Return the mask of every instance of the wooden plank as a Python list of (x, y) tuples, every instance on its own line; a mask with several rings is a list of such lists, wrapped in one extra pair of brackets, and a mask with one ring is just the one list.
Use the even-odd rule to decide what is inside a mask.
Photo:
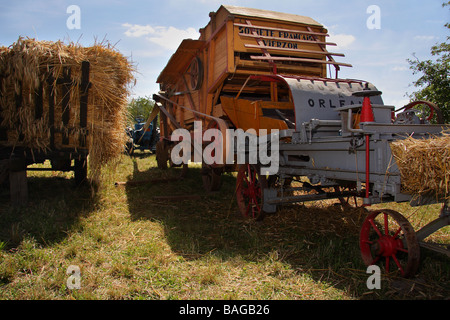
[(208, 88), (211, 84), (215, 83), (216, 79), (214, 79), (214, 64), (210, 62), (215, 58), (215, 38), (213, 38), (209, 43), (209, 47), (208, 51), (209, 55), (207, 58), (208, 58), (206, 65), (207, 73), (207, 86)]
[[(238, 67), (236, 73), (239, 74), (267, 74), (267, 71), (263, 71), (267, 68), (267, 64), (263, 62), (255, 60), (243, 60), (239, 59), (237, 65)], [(298, 75), (311, 74), (316, 76), (320, 76), (322, 75), (321, 71), (321, 67), (316, 67), (312, 65), (308, 65), (300, 66), (289, 64), (283, 64), (281, 60), (277, 65), (278, 70), (282, 71), (283, 70), (292, 74), (300, 74)], [(261, 70), (254, 70), (259, 69)]]
[(218, 79), (215, 80), (207, 89), (207, 93), (209, 94), (213, 94), (222, 83), (229, 75), (227, 72), (223, 72)]
[[(155, 106), (159, 106), (158, 107), (162, 113), (163, 114), (170, 120), (169, 126), (171, 124), (177, 129), (182, 128), (170, 112), (170, 110), (165, 110), (167, 109), (160, 103), (155, 104)], [(169, 107), (168, 109), (171, 107), (169, 105)]]
[(10, 187), (10, 196), (12, 204), (15, 206), (25, 205), (28, 201), (28, 192), (27, 177), (27, 173), (25, 169), (21, 171), (9, 171)]
[(54, 151), (55, 143), (55, 128), (54, 124), (55, 120), (54, 117), (55, 115), (54, 110), (55, 106), (54, 83), (53, 70), (53, 66), (49, 66), (48, 76), (47, 81), (48, 85), (47, 92), (49, 109), (48, 114), (48, 124), (50, 131), (50, 149)]
[(154, 196), (153, 198), (154, 200), (165, 201), (175, 201), (194, 200), (201, 200), (202, 197), (199, 195), (185, 194), (187, 195), (179, 195), (161, 196)]
[(311, 25), (317, 27), (323, 27), (320, 23), (309, 17), (295, 14), (279, 12), (267, 10), (258, 9), (243, 7), (228, 5), (221, 6), (232, 15), (237, 17), (241, 16), (261, 19), (265, 19), (279, 22), (284, 23), (293, 23)]
[[(80, 96), (80, 128), (85, 129), (87, 128), (88, 102), (88, 92), (91, 85), (89, 80), (90, 64), (88, 61), (83, 61), (81, 67), (81, 71), (82, 71), (81, 75)], [(81, 132), (79, 137), (79, 141), (80, 147), (86, 147), (86, 136), (87, 132)]]
[[(268, 51), (263, 48), (264, 46), (263, 40), (257, 37), (258, 35), (255, 28), (252, 29), (252, 33), (256, 38), (256, 40), (261, 50), (266, 57), (270, 57), (270, 55)], [(276, 64), (275, 66), (274, 60), (268, 59), (267, 59), (269, 63), (272, 67), (272, 71), (273, 73), (277, 73)], [(253, 26), (251, 22), (248, 20), (246, 20), (246, 24), (249, 26)]]
[[(339, 65), (335, 64), (332, 64), (335, 66), (336, 70), (336, 78), (338, 78), (338, 73), (340, 69)], [(328, 59), (332, 62), (335, 62), (334, 58), (330, 55), (327, 55)], [(325, 46), (321, 45), (319, 45), (322, 51), (327, 52)], [(309, 27), (306, 28), (310, 31), (312, 31), (313, 30)], [(316, 41), (318, 40), (316, 36), (313, 36)]]
[[(307, 31), (291, 29), (278, 28), (274, 27), (262, 26), (252, 25), (251, 28), (261, 29), (277, 31), (284, 32), (302, 34), (312, 35), (323, 36), (329, 36), (329, 34), (325, 33), (315, 32), (311, 31)], [(234, 23), (235, 26), (249, 27), (249, 25), (241, 23)]]
[(290, 61), (307, 62), (311, 63), (330, 64), (342, 66), (352, 67), (352, 65), (350, 64), (337, 62), (320, 60), (303, 58), (282, 57), (273, 57), (273, 56), (269, 58), (264, 56), (251, 56), (252, 59), (261, 60), (266, 60), (270, 59), (280, 61)]
[(5, 181), (9, 174), (9, 159), (4, 159), (6, 160), (0, 160), (0, 185)]
[(234, 59), (234, 30), (233, 21), (229, 20), (226, 25), (226, 30), (227, 36), (226, 34), (227, 40), (227, 55), (228, 59), (227, 64), (227, 70), (230, 74), (231, 73), (235, 70)]
[[(63, 74), (62, 78), (57, 79), (57, 84), (62, 84), (62, 102), (61, 106), (62, 116), (62, 122), (64, 127), (68, 126), (70, 118), (70, 88), (72, 83), (70, 75), (71, 75), (71, 69), (68, 67), (63, 67)], [(69, 137), (67, 133), (63, 133), (62, 140), (62, 145), (69, 145)]]
[(43, 87), (42, 83), (39, 83), (39, 85), (37, 89), (34, 93), (35, 113), (35, 119), (41, 119), (43, 114)]
[(290, 38), (288, 39), (282, 37), (266, 36), (258, 35), (256, 36), (252, 34), (247, 34), (243, 33), (239, 35), (242, 37), (258, 38), (272, 40), (277, 40), (285, 42), (308, 43), (306, 44), (317, 44), (324, 45), (337, 46), (337, 44), (332, 42), (314, 41), (309, 40), (293, 39)]
[[(19, 114), (21, 108), (23, 107), (23, 86), (22, 81), (18, 80), (16, 84), (19, 89), (19, 93), (15, 92), (14, 94), (15, 100), (15, 104), (16, 110)], [(24, 139), (24, 135), (21, 129), (19, 129), (19, 142), (22, 142)], [(21, 128), (20, 123), (17, 123), (17, 128)]]
[(336, 56), (345, 57), (345, 55), (341, 53), (331, 53), (329, 52), (308, 50), (298, 49), (285, 48), (269, 46), (259, 45), (245, 44), (245, 47), (252, 48), (266, 49), (281, 51), (286, 51), (300, 53), (309, 53), (313, 54), (331, 56), (329, 55)]
[[(3, 120), (2, 113), (0, 112), (0, 141), (7, 141), (8, 139), (7, 132), (6, 128), (2, 127), (1, 124)], [(0, 88), (2, 88), (3, 84), (3, 79), (4, 79), (3, 75), (0, 75)], [(0, 90), (0, 101), (2, 101), (3, 94), (3, 90)], [(0, 105), (0, 107), (0, 111), (2, 108)]]
[(167, 178), (155, 179), (151, 179), (136, 181), (126, 181), (122, 182), (122, 181), (115, 182), (115, 186), (136, 186), (146, 184), (152, 184), (159, 183), (176, 182), (180, 180), (180, 178), (176, 177), (178, 178)]
[(213, 63), (214, 63), (213, 68), (214, 72), (213, 73), (213, 80), (216, 80), (222, 73), (227, 71), (228, 50), (227, 49), (227, 38), (226, 30), (222, 28), (222, 30), (217, 36), (214, 42), (215, 47), (213, 52), (215, 53)]

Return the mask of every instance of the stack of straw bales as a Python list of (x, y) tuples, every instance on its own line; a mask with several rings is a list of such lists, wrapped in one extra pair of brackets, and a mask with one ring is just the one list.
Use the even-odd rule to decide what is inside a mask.
[[(73, 43), (65, 44), (61, 42), (39, 41), (32, 39), (20, 38), (8, 48), (0, 48), (0, 73), (1, 77), (0, 100), (0, 128), (7, 131), (7, 141), (0, 141), (0, 146), (23, 147), (47, 153), (50, 149), (49, 98), (48, 79), (54, 79), (53, 90), (55, 97), (54, 125), (55, 135), (54, 149), (68, 148), (77, 149), (88, 149), (91, 172), (97, 172), (103, 164), (116, 157), (123, 149), (126, 137), (125, 130), (127, 99), (134, 72), (132, 64), (109, 44), (97, 43), (89, 48)], [(80, 128), (80, 102), (81, 64), (87, 60), (90, 64), (89, 80), (91, 84), (88, 97), (87, 120), (87, 129)], [(69, 123), (64, 125), (62, 118), (63, 92), (61, 86), (56, 84), (57, 79), (62, 77), (64, 69), (70, 68), (70, 76), (71, 80), (69, 105), (70, 109)], [(35, 115), (35, 92), (42, 92), (42, 115)], [(80, 132), (88, 132), (85, 146), (79, 146)], [(62, 145), (63, 133), (69, 134), (69, 144)], [(17, 97), (21, 98), (20, 107), (17, 107)]]
[(450, 198), (450, 132), (445, 132), (440, 136), (432, 137), (428, 139), (415, 139), (411, 137), (391, 143), (391, 150), (401, 174), (402, 186), (407, 193), (418, 195), (427, 195), (446, 198)]

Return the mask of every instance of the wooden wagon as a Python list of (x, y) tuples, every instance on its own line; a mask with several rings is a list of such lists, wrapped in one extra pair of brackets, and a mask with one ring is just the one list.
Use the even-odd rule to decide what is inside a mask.
[[(17, 42), (7, 48), (0, 48), (0, 184), (9, 178), (12, 199), (15, 204), (26, 204), (27, 194), (26, 170), (74, 171), (75, 181), (77, 185), (85, 181), (88, 175), (88, 156), (91, 177), (95, 178), (103, 164), (122, 152), (126, 141), (125, 126), (128, 86), (132, 78), (132, 65), (121, 54), (104, 44), (96, 44), (90, 47), (83, 47), (77, 44), (65, 44), (61, 42), (39, 41), (32, 39), (19, 38)], [(32, 164), (42, 163), (47, 160), (51, 161), (51, 167), (27, 167)]]

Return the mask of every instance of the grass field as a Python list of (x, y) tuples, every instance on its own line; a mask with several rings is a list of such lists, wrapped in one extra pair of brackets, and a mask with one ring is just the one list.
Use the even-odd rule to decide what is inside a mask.
[[(117, 165), (104, 168), (101, 183), (95, 193), (90, 187), (75, 188), (71, 173), (29, 172), (30, 204), (20, 208), (10, 207), (7, 187), (1, 187), (0, 196), (0, 299), (256, 299), (260, 300), (295, 299), (347, 300), (356, 299), (450, 299), (450, 258), (422, 249), (421, 254), (421, 266), (415, 278), (406, 280), (393, 274), (383, 275), (380, 289), (369, 290), (366, 285), (368, 275), (360, 257), (358, 243), (359, 229), (366, 214), (360, 210), (342, 210), (328, 201), (286, 207), (261, 222), (246, 221), (239, 217), (234, 197), (235, 175), (225, 174), (221, 191), (207, 194), (203, 191), (199, 167), (191, 166), (185, 180), (162, 183), (145, 183), (149, 179), (177, 177), (181, 171), (175, 168), (164, 171), (157, 169), (154, 154), (138, 153), (132, 158), (123, 155)], [(404, 204), (384, 204), (407, 215), (416, 230), (438, 216), (440, 205), (412, 208)], [(80, 288), (71, 290), (68, 286), (67, 268), (72, 265), (80, 268)], [(446, 227), (432, 236), (432, 241), (450, 243), (450, 228)], [(164, 201), (154, 197), (186, 194), (199, 196), (190, 200)], [(132, 181), (141, 183), (115, 186), (116, 181)]]

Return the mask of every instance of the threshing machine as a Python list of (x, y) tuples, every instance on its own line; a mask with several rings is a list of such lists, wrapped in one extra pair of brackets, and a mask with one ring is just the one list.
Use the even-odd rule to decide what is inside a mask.
[[(401, 176), (391, 153), (390, 143), (409, 136), (424, 138), (439, 134), (449, 126), (441, 123), (439, 109), (432, 103), (424, 102), (437, 117), (437, 124), (430, 124), (428, 119), (420, 119), (412, 104), (405, 107), (401, 113), (396, 113), (395, 107), (384, 104), (380, 92), (372, 83), (362, 80), (340, 79), (338, 75), (340, 68), (352, 66), (335, 60), (344, 54), (327, 51), (327, 46), (337, 45), (327, 41), (327, 30), (311, 18), (290, 14), (231, 6), (221, 6), (218, 11), (210, 14), (211, 21), (202, 29), (198, 40), (184, 40), (159, 76), (160, 92), (154, 95), (156, 106), (147, 123), (160, 112), (161, 137), (156, 150), (159, 167), (165, 168), (170, 160), (171, 149), (179, 142), (171, 139), (173, 131), (182, 127), (194, 135), (195, 121), (201, 122), (203, 129), (215, 128), (223, 132), (223, 157), (229, 160), (229, 145), (235, 145), (236, 141), (227, 141), (226, 131), (230, 129), (255, 130), (257, 137), (260, 129), (266, 129), (271, 138), (276, 136), (278, 143), (278, 169), (275, 175), (267, 175), (261, 172), (261, 163), (255, 162), (236, 163), (222, 162), (202, 164), (202, 175), (205, 189), (211, 191), (220, 189), (220, 177), (223, 172), (237, 172), (236, 197), (239, 210), (245, 217), (260, 219), (267, 213), (275, 212), (281, 204), (329, 199), (337, 199), (344, 205), (350, 205), (349, 198), (360, 198), (365, 206), (383, 202), (410, 202), (417, 206), (446, 199), (426, 199), (403, 192)], [(390, 210), (369, 211), (361, 231), (360, 246), (363, 260), (368, 265), (383, 261), (387, 271), (397, 269), (405, 277), (415, 273), (419, 264), (419, 243), (430, 234), (450, 223), (449, 203), (444, 203), (440, 217), (417, 233), (400, 213)], [(336, 75), (328, 76), (328, 69), (334, 68)], [(449, 255), (449, 250), (437, 249)], [(382, 226), (376, 224), (379, 218)]]

